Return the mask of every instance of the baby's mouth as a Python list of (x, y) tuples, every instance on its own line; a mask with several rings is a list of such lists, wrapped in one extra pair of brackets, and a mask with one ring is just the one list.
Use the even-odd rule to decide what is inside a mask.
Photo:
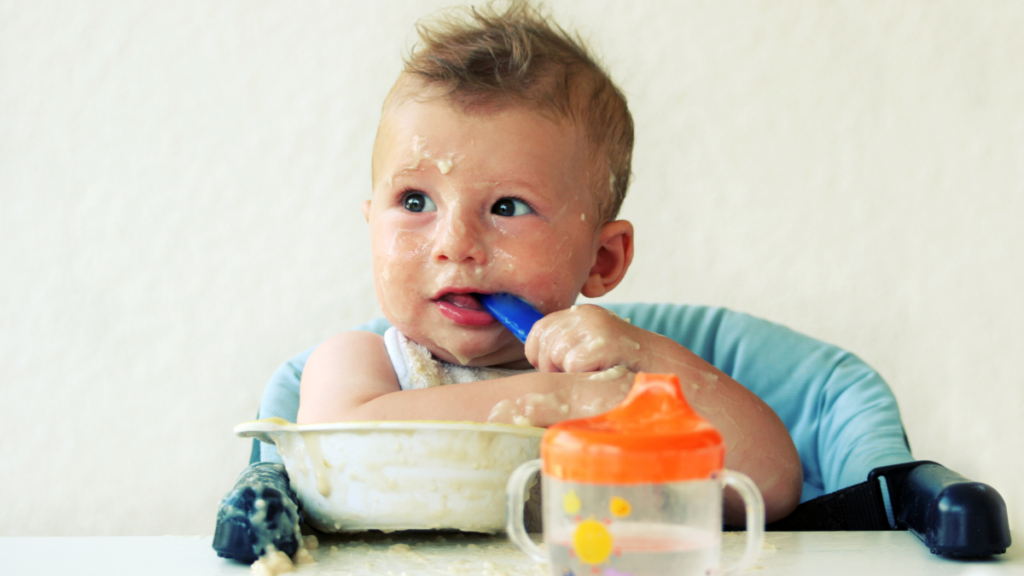
[(485, 309), (479, 299), (478, 294), (449, 292), (438, 297), (435, 301), (442, 315), (460, 325), (477, 327), (490, 326), (498, 321)]
[(457, 307), (470, 310), (483, 311), (484, 309), (476, 294), (471, 294), (465, 293), (461, 294), (455, 293), (448, 293), (439, 298), (439, 301), (447, 302)]

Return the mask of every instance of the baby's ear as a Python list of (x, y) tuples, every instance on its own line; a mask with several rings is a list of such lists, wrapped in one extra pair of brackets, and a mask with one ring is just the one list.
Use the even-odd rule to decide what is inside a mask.
[(368, 223), (369, 217), (371, 204), (371, 200), (366, 200), (362, 203), (361, 207), (364, 217)]
[(634, 231), (631, 223), (624, 220), (619, 220), (604, 224), (598, 234), (597, 249), (595, 261), (588, 278), (581, 291), (584, 297), (597, 298), (609, 292), (621, 282), (630, 266), (633, 256), (633, 241)]

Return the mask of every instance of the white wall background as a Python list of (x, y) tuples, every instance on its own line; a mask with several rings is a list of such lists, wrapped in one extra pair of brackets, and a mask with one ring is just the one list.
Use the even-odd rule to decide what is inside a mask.
[[(369, 154), (382, 99), (397, 73), (415, 21), (447, 0), (369, 2), (262, 0), (66, 1), (0, 0), (0, 535), (211, 534), (216, 503), (248, 461), (249, 443), (232, 436), (232, 425), (253, 417), (265, 382), (279, 363), (329, 335), (375, 317), (366, 235), (358, 203), (369, 195)], [(557, 20), (588, 35), (630, 100), (637, 127), (634, 184), (623, 214), (637, 225), (638, 258), (614, 299), (719, 304), (771, 319), (856, 352), (881, 372), (896, 392), (915, 453), (997, 487), (1009, 503), (1013, 527), (1024, 527), (1024, 387), (1018, 366), (1024, 357), (1024, 260), (1024, 2), (1002, 1), (551, 1)]]

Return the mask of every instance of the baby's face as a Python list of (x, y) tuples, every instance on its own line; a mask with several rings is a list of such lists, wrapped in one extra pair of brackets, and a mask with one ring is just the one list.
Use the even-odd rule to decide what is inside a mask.
[(382, 121), (375, 150), (372, 200), (363, 206), (370, 228), (376, 295), (386, 317), (407, 337), (423, 345), (443, 360), (471, 365), (498, 365), (524, 361), (523, 346), (482, 308), (472, 293), (511, 293), (527, 301), (545, 314), (572, 306), (591, 272), (598, 245), (596, 220), (597, 206), (591, 185), (595, 168), (585, 141), (570, 124), (556, 122), (527, 109), (512, 106), (492, 112), (466, 115), (441, 98), (421, 103), (411, 99), (391, 107)]

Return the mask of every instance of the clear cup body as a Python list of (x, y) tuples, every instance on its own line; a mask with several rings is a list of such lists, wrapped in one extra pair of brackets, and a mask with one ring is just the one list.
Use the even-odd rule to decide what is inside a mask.
[[(663, 483), (607, 484), (565, 481), (542, 474), (544, 538), (546, 546), (543, 550), (531, 541), (524, 527), (525, 493), (541, 466), (541, 459), (522, 463), (510, 476), (507, 487), (507, 533), (513, 543), (536, 562), (548, 564), (551, 576), (598, 574), (605, 576), (694, 576), (734, 574), (752, 565), (763, 543), (764, 517), (763, 499), (755, 484), (745, 475), (729, 470), (718, 471), (706, 479)], [(725, 485), (735, 489), (744, 502), (746, 522), (746, 547), (741, 558), (728, 567), (720, 567), (722, 511), (722, 491)]]
[(544, 533), (550, 574), (554, 576), (595, 574), (627, 574), (638, 576), (707, 574), (718, 565), (721, 543), (722, 507), (722, 482), (716, 476), (706, 480), (649, 484), (609, 485), (561, 481), (542, 474)]

